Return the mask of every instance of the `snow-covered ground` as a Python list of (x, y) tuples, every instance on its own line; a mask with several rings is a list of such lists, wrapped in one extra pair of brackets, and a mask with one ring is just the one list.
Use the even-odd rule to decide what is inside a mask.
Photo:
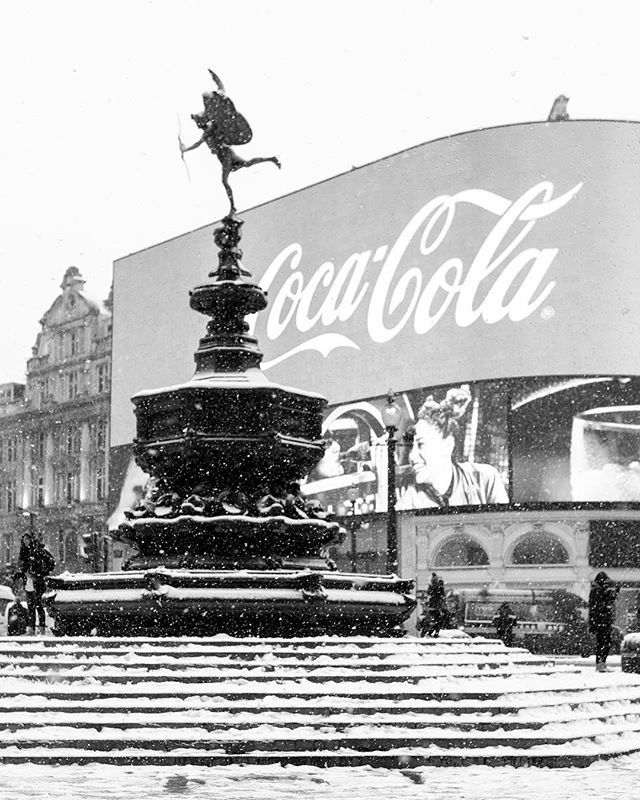
[(385, 792), (404, 798), (532, 800), (580, 800), (636, 797), (640, 783), (640, 676), (620, 673), (619, 659), (611, 659), (612, 673), (596, 673), (592, 660), (575, 658), (553, 660), (487, 640), (472, 640), (453, 633), (438, 640), (333, 639), (241, 640), (225, 637), (185, 640), (43, 639), (36, 637), (0, 640), (0, 798), (146, 798), (178, 794), (191, 797), (252, 800), (276, 798), (374, 798)]
[(461, 768), (423, 768), (400, 770), (361, 768), (257, 767), (119, 767), (107, 765), (67, 766), (15, 765), (0, 766), (0, 800), (20, 800), (24, 798), (47, 798), (51, 800), (137, 800), (178, 796), (207, 800), (369, 800), (378, 797), (392, 797), (396, 800), (484, 800), (491, 798), (507, 800), (631, 800), (637, 796), (640, 785), (640, 754), (597, 763), (585, 768), (556, 769), (470, 766)]

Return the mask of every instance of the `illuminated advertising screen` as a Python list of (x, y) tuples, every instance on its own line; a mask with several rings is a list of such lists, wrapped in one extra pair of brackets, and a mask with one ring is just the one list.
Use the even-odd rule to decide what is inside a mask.
[(590, 377), (586, 378), (524, 379), (517, 382), (512, 398), (511, 429), (512, 498), (516, 502), (640, 502), (640, 377)]
[[(415, 389), (399, 394), (396, 399), (403, 413), (396, 437), (396, 509), (445, 509), (452, 506), (526, 505), (544, 503), (640, 503), (640, 377), (593, 376), (587, 377), (517, 378)], [(382, 396), (330, 408), (322, 428), (327, 446), (324, 456), (304, 484), (304, 493), (318, 497), (325, 506), (341, 516), (387, 510), (387, 434), (382, 419), (382, 409), (388, 398)]]
[[(455, 506), (504, 504), (509, 502), (509, 472), (507, 432), (508, 402), (507, 382), (494, 381), (490, 383), (467, 384), (406, 391), (395, 399), (403, 411), (401, 423), (396, 434), (396, 464), (397, 510)], [(341, 405), (331, 409), (324, 423), (324, 434), (327, 445), (324, 456), (305, 482), (303, 492), (318, 497), (325, 506), (339, 515), (387, 510), (387, 433), (383, 423), (382, 409), (388, 398), (382, 397)]]

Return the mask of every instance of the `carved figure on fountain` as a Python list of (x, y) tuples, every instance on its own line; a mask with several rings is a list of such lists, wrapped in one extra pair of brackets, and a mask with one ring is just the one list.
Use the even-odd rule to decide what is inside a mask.
[(321, 569), (336, 569), (328, 554), (328, 548), (343, 541), (345, 530), (314, 500), (306, 500), (295, 482), (274, 495), (256, 491), (251, 496), (239, 490), (225, 489), (213, 495), (192, 494), (184, 500), (177, 492), (164, 492), (156, 483), (150, 495), (142, 499), (136, 508), (125, 513), (129, 521), (121, 525), (118, 534), (120, 539), (134, 546), (138, 552), (127, 565), (127, 569), (140, 569), (161, 565), (175, 567), (270, 569), (274, 559), (288, 568)]

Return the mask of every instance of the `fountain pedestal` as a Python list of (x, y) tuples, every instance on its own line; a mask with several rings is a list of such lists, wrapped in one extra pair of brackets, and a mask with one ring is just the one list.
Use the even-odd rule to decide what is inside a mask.
[(188, 383), (141, 392), (133, 397), (138, 430), (134, 445), (135, 460), (151, 477), (147, 494), (118, 529), (117, 537), (137, 551), (122, 573), (62, 575), (50, 579), (47, 600), (59, 634), (80, 634), (94, 631), (104, 635), (189, 633), (276, 636), (308, 634), (401, 634), (400, 624), (413, 611), (412, 582), (389, 576), (338, 573), (328, 554), (329, 547), (342, 541), (345, 531), (315, 500), (305, 500), (297, 482), (312, 469), (325, 451), (321, 435), (322, 412), (327, 402), (321, 396), (271, 383), (260, 370), (262, 354), (244, 317), (267, 307), (266, 295), (241, 264), (240, 236), (242, 221), (232, 213), (214, 233), (220, 263), (210, 282), (191, 291), (191, 308), (208, 316), (207, 331), (195, 353), (196, 373)]

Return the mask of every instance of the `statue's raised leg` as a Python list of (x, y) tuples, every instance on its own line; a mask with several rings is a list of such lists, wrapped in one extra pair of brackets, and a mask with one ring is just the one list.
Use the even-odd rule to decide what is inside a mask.
[(275, 157), (256, 157), (242, 162), (236, 169), (243, 167), (249, 167), (258, 163), (271, 162), (275, 164), (280, 170), (281, 164), (278, 158), (274, 156)]

